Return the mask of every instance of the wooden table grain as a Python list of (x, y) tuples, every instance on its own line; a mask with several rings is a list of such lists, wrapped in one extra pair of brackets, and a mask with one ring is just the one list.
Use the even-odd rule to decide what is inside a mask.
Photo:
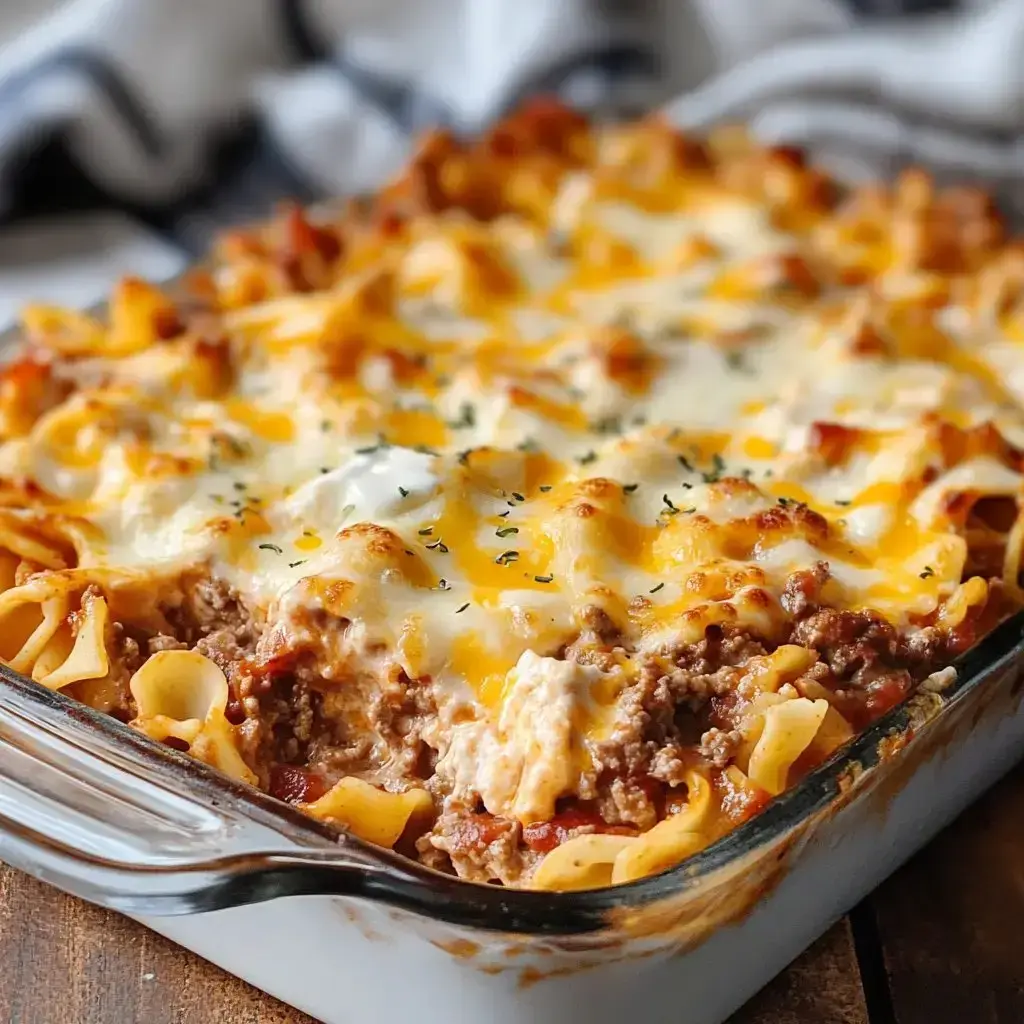
[[(1020, 766), (734, 1015), (730, 1024), (1022, 1024), (1024, 1012), (1024, 765)], [(63, 895), (11, 869), (0, 866), (0, 1023), (20, 1024), (316, 1024), (310, 1018), (283, 1005), (129, 920)]]

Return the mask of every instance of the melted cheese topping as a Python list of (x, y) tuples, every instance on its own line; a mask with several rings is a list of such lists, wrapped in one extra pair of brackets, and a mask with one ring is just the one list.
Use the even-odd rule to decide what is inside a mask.
[(603, 714), (628, 676), (555, 660), (598, 607), (641, 652), (724, 621), (772, 632), (789, 575), (825, 562), (831, 605), (875, 609), (905, 629), (928, 619), (961, 582), (969, 552), (963, 535), (970, 507), (985, 496), (1021, 497), (1021, 474), (1001, 439), (1024, 436), (1024, 422), (1010, 396), (1021, 392), (1020, 341), (984, 345), (952, 306), (912, 330), (893, 326), (885, 346), (862, 345), (864, 290), (833, 274), (813, 221), (786, 227), (763, 200), (678, 178), (651, 197), (601, 158), (595, 166), (565, 174), (540, 218), (507, 216), (485, 225), (454, 212), (414, 217), (404, 235), (367, 246), (317, 291), (242, 300), (251, 271), (243, 259), (217, 270), (217, 327), (105, 351), (101, 328), (84, 352), (56, 353), (79, 388), (0, 448), (0, 476), (37, 485), (47, 512), (69, 523), (82, 569), (124, 568), (162, 575), (199, 567), (227, 580), (283, 636), (296, 635), (311, 606), (350, 621), (345, 658), (367, 651), (440, 688), (445, 722), (473, 707), (472, 721), (451, 727), (440, 769), (457, 779), (469, 772), (488, 809), (526, 819), (548, 816), (581, 769), (579, 736), (609, 727)]
[(437, 774), (459, 792), (477, 792), (490, 813), (518, 819), (525, 823), (548, 820), (554, 815), (556, 799), (575, 790), (580, 761), (578, 745), (590, 726), (591, 706), (608, 683), (605, 674), (598, 668), (536, 655), (527, 650), (503, 680), (500, 710), (492, 722), (486, 719), (454, 725), (446, 754), (438, 764)]

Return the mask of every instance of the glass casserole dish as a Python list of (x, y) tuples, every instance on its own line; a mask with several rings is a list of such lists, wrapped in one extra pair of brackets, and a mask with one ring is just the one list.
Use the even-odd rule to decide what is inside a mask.
[[(335, 833), (151, 742), (153, 738), (191, 747), (200, 758), (230, 769), (241, 762), (209, 736), (199, 745), (201, 714), (174, 713), (164, 682), (154, 681), (152, 666), (183, 658), (202, 661), (202, 683), (212, 693), (229, 673), (235, 703), (240, 697), (239, 664), (251, 675), (256, 665), (272, 682), (291, 655), (295, 630), (266, 631), (277, 642), (269, 656), (257, 648), (235, 664), (201, 638), (198, 657), (183, 650), (182, 637), (158, 634), (159, 644), (123, 684), (124, 704), (113, 708), (132, 721), (133, 731), (68, 701), (58, 690), (102, 677), (71, 673), (86, 657), (80, 637), (105, 636), (107, 603), (116, 609), (114, 589), (80, 594), (81, 605), (62, 639), (55, 640), (62, 613), (51, 616), (45, 605), (22, 648), (4, 656), (15, 665), (25, 661), (24, 648), (40, 649), (31, 672), (44, 689), (10, 674), (6, 694), (4, 857), (72, 890), (137, 915), (227, 908), (212, 915), (157, 923), (158, 929), (326, 1020), (358, 1019), (369, 1007), (358, 1008), (350, 998), (341, 1005), (329, 990), (329, 971), (320, 985), (310, 964), (335, 955), (340, 941), (361, 975), (398, 955), (420, 980), (416, 1002), (430, 989), (430, 1005), (445, 1006), (450, 1016), (450, 1002), (438, 985), (451, 986), (454, 971), (471, 984), (461, 984), (466, 1021), (486, 1013), (499, 1019), (556, 1019), (584, 998), (608, 1019), (627, 1011), (642, 983), (652, 1015), (677, 1018), (681, 998), (690, 1006), (693, 1021), (718, 1019), (789, 958), (1013, 756), (1017, 706), (1018, 616), (1012, 614), (1018, 588), (1019, 513), (1012, 506), (1018, 490), (1017, 451), (986, 414), (1007, 415), (1012, 404), (1000, 393), (994, 399), (984, 388), (992, 382), (971, 363), (965, 368), (956, 349), (940, 347), (946, 335), (926, 332), (924, 352), (911, 330), (911, 352), (887, 350), (892, 339), (861, 315), (851, 336), (844, 331), (839, 340), (858, 367), (882, 374), (951, 364), (952, 386), (940, 391), (939, 408), (921, 414), (927, 435), (911, 437), (915, 451), (935, 444), (947, 462), (920, 466), (920, 478), (893, 488), (884, 468), (882, 477), (856, 478), (847, 491), (830, 491), (824, 498), (791, 479), (772, 478), (789, 442), (780, 435), (766, 454), (758, 436), (740, 436), (743, 451), (754, 462), (769, 465), (733, 471), (734, 439), (720, 441), (712, 454), (676, 427), (654, 438), (660, 446), (684, 441), (691, 447), (671, 450), (674, 474), (686, 471), (678, 490), (665, 489), (653, 526), (636, 532), (633, 515), (609, 512), (613, 552), (630, 569), (665, 573), (690, 567), (679, 595), (670, 574), (643, 588), (650, 596), (667, 589), (671, 629), (698, 627), (703, 636), (751, 641), (751, 629), (763, 642), (773, 627), (756, 624), (756, 618), (784, 612), (785, 630), (734, 664), (724, 660), (715, 671), (722, 674), (696, 693), (690, 650), (671, 654), (695, 721), (704, 733), (688, 742), (683, 731), (670, 732), (666, 747), (697, 780), (650, 772), (657, 786), (636, 786), (630, 811), (601, 802), (601, 776), (596, 770), (589, 788), (564, 776), (566, 760), (539, 729), (545, 709), (531, 706), (532, 696), (518, 694), (532, 665), (515, 654), (501, 667), (505, 674), (496, 702), (504, 711), (515, 705), (527, 728), (526, 750), (517, 752), (518, 719), (485, 733), (470, 753), (501, 747), (494, 756), (515, 775), (512, 787), (490, 775), (475, 775), (467, 784), (459, 768), (451, 769), (441, 794), (445, 814), (454, 808), (456, 827), (450, 835), (435, 825), (428, 844), (451, 857), (451, 868), (472, 881), (474, 860), (452, 839), (464, 833), (457, 799), (461, 784), (481, 805), (469, 807), (473, 822), (484, 817), (519, 822), (531, 854), (521, 855), (512, 883), (542, 889), (586, 888), (586, 883), (629, 881), (628, 886), (580, 893), (522, 892), (458, 881), (348, 835), (339, 842)], [(660, 240), (638, 260), (636, 238), (666, 226), (679, 233), (668, 210), (641, 207), (641, 216), (616, 230), (585, 236), (581, 243), (573, 218), (595, 195), (579, 188), (580, 179), (563, 181), (554, 173), (556, 222), (549, 223), (543, 245), (571, 253), (580, 243), (588, 248), (580, 279), (586, 302), (598, 308), (600, 296), (593, 293), (592, 265), (626, 278), (631, 288), (654, 260), (673, 284), (680, 275), (700, 278), (705, 263), (725, 262), (708, 286), (714, 301), (769, 296), (773, 315), (788, 317), (792, 308), (806, 312), (821, 291), (813, 269), (769, 237), (735, 272), (736, 226), (716, 207), (715, 222), (696, 233), (687, 225), (682, 239), (669, 232), (671, 246)], [(884, 279), (892, 294), (881, 296), (885, 313), (906, 313), (900, 303), (909, 289), (910, 307), (927, 319), (944, 306), (986, 301), (968, 290), (966, 300), (936, 290), (933, 262), (948, 259), (950, 218), (961, 216), (943, 197), (933, 197), (924, 178), (910, 176), (902, 182), (890, 214), (911, 211), (910, 226), (916, 230), (879, 241), (853, 211), (854, 258), (840, 266), (839, 288), (857, 288), (878, 269), (871, 265), (879, 247), (891, 246), (896, 271)], [(715, 368), (759, 383), (763, 374), (743, 365), (773, 341), (764, 341), (764, 324), (712, 322), (709, 330), (690, 309), (682, 329), (642, 323), (657, 301), (648, 292), (602, 316), (617, 345), (605, 354), (639, 389), (654, 388), (646, 379), (645, 361), (663, 370), (682, 349), (686, 358), (715, 349)], [(483, 569), (474, 552), (450, 551), (461, 524), (437, 516), (415, 531), (431, 559), (452, 554), (471, 589), (452, 593), (465, 582), (458, 576), (431, 578), (416, 600), (454, 602), (451, 610), (459, 616), (479, 599), (475, 591), (491, 586), (496, 573), (504, 583), (513, 564), (547, 594), (568, 580), (571, 591), (598, 560), (603, 540), (592, 532), (583, 536), (583, 555), (570, 542), (571, 561), (559, 560), (561, 535), (543, 534), (555, 550), (549, 561), (519, 546), (493, 554), (484, 547), (484, 561), (500, 568)], [(657, 631), (665, 625), (649, 597), (635, 597), (618, 623), (611, 604), (584, 620), (597, 639), (547, 642), (560, 657), (531, 655), (544, 664), (535, 673), (544, 684), (552, 664), (575, 666), (576, 677), (615, 676), (627, 678), (606, 702), (614, 717), (625, 705), (633, 653), (644, 666), (672, 676), (656, 659), (667, 655), (643, 647), (653, 635), (659, 645), (665, 638)], [(609, 439), (573, 460), (586, 468), (554, 471), (522, 489), (545, 508), (541, 494), (554, 490), (560, 503), (544, 521), (601, 520), (609, 495), (638, 502), (637, 486), (614, 482), (607, 459), (623, 455), (640, 460), (649, 455), (643, 444), (652, 427), (645, 421), (614, 429), (591, 417), (582, 430)], [(714, 167), (725, 167), (733, 191), (753, 189), (781, 224), (772, 222), (789, 241), (810, 230), (804, 220), (828, 183), (804, 169), (791, 153), (756, 151), (746, 164), (741, 142), (720, 137)], [(430, 291), (456, 283), (456, 302), (480, 290), (514, 293), (519, 285), (473, 232), (454, 248), (402, 266), (413, 287)], [(880, 428), (812, 421), (805, 425), (816, 462), (798, 478), (803, 483), (848, 483), (863, 443), (871, 456), (891, 454), (892, 424)], [(611, 159), (632, 188), (641, 192), (694, 163), (704, 172), (701, 148), (655, 125)], [(436, 205), (453, 180), (466, 182), (460, 153), (443, 144), (440, 167), (420, 163), (416, 174), (398, 185), (397, 201)], [(546, 109), (498, 129), (489, 143), (498, 159), (514, 158), (524, 128), (546, 158), (563, 147), (564, 135), (548, 130), (567, 115)], [(874, 564), (856, 547), (871, 530), (862, 517), (851, 523), (864, 504), (885, 512), (887, 503), (938, 495), (937, 512), (927, 503), (910, 520), (877, 529)], [(666, 859), (663, 850), (646, 840), (665, 825), (679, 826), (706, 784), (716, 805), (707, 829), (688, 826)], [(301, 217), (288, 220), (292, 236), (313, 233), (305, 254), (314, 261), (291, 260), (279, 268), (291, 282), (324, 267), (315, 232)], [(532, 530), (528, 520), (507, 518), (529, 504), (516, 490), (500, 491), (510, 511), (491, 513), (499, 540)], [(69, 324), (45, 311), (29, 318), (35, 334), (48, 344), (67, 346)], [(60, 568), (50, 577), (14, 546), (19, 563), (12, 590), (42, 586), (48, 579), (66, 580)], [(514, 404), (543, 419), (566, 418), (553, 401), (531, 394), (525, 399), (518, 385), (508, 388)], [(929, 642), (894, 644), (891, 627), (863, 610), (867, 599), (887, 605), (909, 635)], [(516, 185), (527, 190), (514, 200), (528, 205), (551, 184), (550, 166), (544, 161)], [(331, 810), (321, 816), (373, 835), (375, 822), (359, 821), (348, 804), (327, 801)], [(683, 421), (699, 396), (672, 390), (668, 396), (681, 410), (659, 406), (658, 420)], [(303, 787), (299, 801), (316, 817), (320, 801), (346, 788), (348, 774), (333, 783), (328, 773), (322, 798)], [(149, 310), (158, 340), (175, 337), (158, 296)], [(269, 510), (258, 548), (280, 557), (283, 553)], [(370, 897), (398, 911), (340, 905), (324, 894)], [(1000, 618), (1011, 617), (964, 656), (957, 674), (945, 666)], [(427, 765), (437, 776), (454, 748), (459, 719), (439, 748), (447, 751)], [(318, 778), (325, 769), (310, 754), (287, 778)], [(448, 429), (474, 429), (481, 411), (462, 406)], [(612, 592), (612, 577), (596, 570), (600, 586), (583, 586), (588, 603)], [(980, 252), (956, 249), (956, 260), (984, 263), (996, 246), (979, 243)], [(720, 379), (697, 381), (725, 406), (733, 396)], [(824, 625), (859, 629), (857, 645), (831, 639)], [(587, 724), (582, 738), (561, 737), (571, 748), (601, 749)], [(614, 848), (614, 857), (592, 860), (566, 856), (567, 851)], [(392, 434), (356, 454), (365, 458), (381, 449), (405, 448)], [(281, 936), (283, 945), (264, 942), (257, 957), (242, 935)], [(711, 558), (693, 554), (694, 531), (711, 537)], [(894, 385), (915, 413), (918, 393), (902, 377)], [(319, 894), (317, 900), (248, 904), (285, 894)], [(238, 737), (244, 722), (219, 720), (217, 737)], [(826, 314), (805, 316), (815, 329), (825, 325), (827, 341), (837, 326)], [(757, 797), (731, 817), (738, 784)], [(408, 651), (400, 678), (431, 683), (434, 673), (407, 671)], [(541, 834), (557, 841), (544, 847), (529, 830), (555, 820), (556, 825)], [(254, 282), (243, 273), (229, 279), (226, 288), (245, 291)], [(457, 465), (472, 469), (473, 456), (488, 449), (470, 448), (458, 454)], [(621, 199), (621, 178), (599, 200), (613, 206)], [(97, 558), (88, 530), (76, 557)], [(537, 456), (535, 446), (516, 437), (522, 461)], [(372, 290), (362, 296), (370, 304), (389, 301), (388, 291)], [(638, 872), (618, 874), (624, 857), (647, 866)], [(926, 785), (934, 786), (934, 806), (922, 808), (919, 797)], [(283, 756), (277, 748), (266, 773), (274, 792), (274, 774)], [(851, 726), (877, 720), (844, 748)], [(799, 744), (793, 740), (807, 714), (817, 716)], [(483, 860), (484, 878), (504, 881), (500, 869)], [(722, 565), (748, 567), (724, 579), (712, 572)], [(649, 459), (641, 483), (662, 483)], [(492, 198), (470, 186), (466, 206)], [(124, 304), (112, 312), (112, 330), (123, 328)], [(557, 705), (566, 720), (578, 721), (573, 703)], [(740, 217), (738, 231), (744, 245), (753, 223)], [(695, 846), (707, 848), (674, 869), (671, 866)], [(413, 790), (385, 783), (381, 788), (400, 797)], [(660, 815), (654, 828), (628, 815)], [(396, 231), (392, 211), (385, 211), (384, 233)], [(491, 686), (490, 675), (474, 682), (484, 703), (483, 688)], [(237, 774), (254, 777), (255, 763), (241, 764)], [(1009, 279), (1005, 265), (996, 265), (998, 285)], [(403, 502), (415, 486), (395, 486)], [(402, 1006), (396, 993), (395, 1019), (414, 1005)], [(94, 325), (71, 321), (71, 346), (74, 332)], [(455, 673), (475, 672), (473, 658)], [(351, 355), (351, 337), (343, 332), (343, 349)], [(637, 593), (635, 578), (618, 589)], [(593, 396), (581, 393), (576, 400), (582, 409)], [(760, 416), (762, 408), (744, 408), (744, 416)], [(133, 349), (131, 332), (116, 336)], [(258, 241), (244, 256), (261, 256)], [(303, 969), (300, 991), (295, 966), (301, 960)], [(805, 399), (790, 395), (790, 411)], [(668, 552), (669, 564), (649, 560)], [(580, 817), (591, 812), (596, 797), (598, 818)], [(601, 635), (613, 623), (615, 640)], [(401, 596), (390, 590), (387, 609)], [(671, 869), (638, 882), (636, 876)], [(611, 782), (629, 783), (632, 776), (617, 776)], [(301, 540), (310, 540), (313, 531), (302, 529)], [(332, 511), (346, 517), (349, 504)], [(455, 659), (441, 660), (442, 674)], [(242, 491), (254, 484), (235, 479)], [(103, 660), (102, 679), (108, 678), (107, 660)], [(669, 341), (672, 352), (655, 347)], [(994, 510), (982, 500), (996, 498)]]

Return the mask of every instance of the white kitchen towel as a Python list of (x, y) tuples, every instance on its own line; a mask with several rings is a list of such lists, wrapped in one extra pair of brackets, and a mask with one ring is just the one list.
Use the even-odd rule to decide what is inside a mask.
[[(700, 126), (722, 117), (745, 117), (769, 138), (807, 143), (833, 157), (855, 161), (859, 173), (885, 173), (917, 152), (963, 176), (987, 177), (1004, 188), (1016, 179), (1024, 124), (1024, 2), (1020, 0), (527, 0), (17, 0), (4, 0), (0, 20), (0, 113), (0, 218), (10, 221), (45, 215), (55, 254), (61, 249), (59, 217), (74, 218), (73, 240), (81, 246), (83, 211), (112, 207), (189, 255), (201, 251), (218, 225), (262, 216), (284, 195), (307, 199), (368, 189), (399, 168), (416, 133), (438, 123), (471, 134), (532, 94), (551, 91), (598, 115), (638, 112), (664, 105), (681, 124)], [(14, 237), (0, 230), (0, 317), (7, 291), (28, 289), (23, 276), (4, 287), (4, 272), (27, 237), (24, 225)], [(53, 265), (68, 276), (69, 260)]]

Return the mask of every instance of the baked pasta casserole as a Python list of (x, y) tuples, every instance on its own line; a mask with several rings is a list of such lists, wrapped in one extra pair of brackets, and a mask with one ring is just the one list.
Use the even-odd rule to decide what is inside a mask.
[(790, 150), (758, 148), (733, 129), (691, 140), (657, 120), (599, 130), (555, 103), (536, 102), (471, 144), (439, 132), (424, 140), (405, 172), (377, 195), (319, 219), (287, 207), (269, 225), (224, 236), (210, 262), (172, 292), (128, 277), (115, 288), (104, 318), (38, 305), (24, 311), (20, 346), (0, 382), (0, 655), (8, 666), (310, 813), (463, 879), (554, 891), (626, 882), (670, 867), (752, 816), (919, 685), (938, 690), (955, 675), (949, 662), (1023, 602), (1018, 579), (1024, 530), (1024, 249), (1008, 242), (988, 198), (973, 189), (940, 190), (918, 170), (891, 185), (845, 191)]

